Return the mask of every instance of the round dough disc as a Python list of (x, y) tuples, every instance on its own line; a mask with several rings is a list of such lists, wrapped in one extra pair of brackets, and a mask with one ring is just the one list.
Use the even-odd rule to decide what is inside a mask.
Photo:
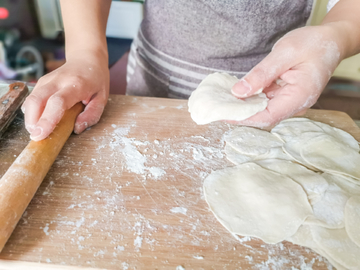
[(318, 136), (322, 135), (322, 133), (318, 132), (305, 132), (293, 137), (286, 142), (283, 146), (283, 151), (297, 162), (314, 171), (318, 171), (318, 169), (314, 166), (313, 166), (303, 158), (300, 154), (300, 152), (304, 144), (305, 143), (311, 139)]
[(292, 118), (284, 120), (272, 129), (271, 132), (280, 138), (285, 141), (291, 140), (294, 137), (306, 132), (318, 132), (325, 133), (334, 137), (343, 143), (349, 146), (355, 150), (355, 151), (359, 152), (359, 144), (353, 136), (346, 132), (342, 130), (323, 123), (311, 120), (307, 118)]
[(204, 192), (206, 200), (214, 214), (223, 226), (233, 233), (245, 236), (252, 236), (257, 237), (268, 243), (277, 243), (282, 241), (294, 234), (306, 218), (313, 213), (305, 192), (301, 186), (288, 177), (265, 169), (253, 163), (246, 163), (235, 167), (231, 167), (216, 171), (209, 175), (204, 182)]
[(353, 136), (346, 132), (342, 130), (320, 122), (312, 121), (321, 128), (325, 133), (334, 137), (340, 141), (341, 142), (349, 146), (355, 150), (355, 151), (359, 152), (359, 144), (355, 138)]
[(320, 175), (308, 169), (303, 166), (293, 162), (284, 160), (274, 159), (267, 159), (265, 160), (256, 161), (255, 163), (266, 169), (270, 170), (289, 177), (302, 186), (306, 193), (311, 204), (314, 204), (321, 200), (329, 185), (325, 179)]
[(292, 158), (283, 152), (282, 148), (280, 147), (271, 148), (269, 152), (263, 155), (253, 156), (255, 155), (245, 155), (239, 152), (229, 145), (227, 143), (225, 147), (226, 158), (231, 162), (236, 165), (239, 165), (244, 163), (253, 161), (269, 159), (286, 160), (292, 160)]
[(346, 270), (344, 267), (337, 262), (333, 260), (334, 259), (325, 252), (319, 246), (314, 240), (311, 231), (310, 226), (306, 225), (302, 225), (294, 235), (287, 239), (287, 241), (291, 242), (298, 245), (307, 247), (324, 257), (338, 270)]
[(314, 250), (318, 250), (319, 248), (315, 241), (314, 242), (313, 237), (311, 233), (310, 226), (308, 225), (301, 225), (296, 233), (290, 237), (286, 239), (288, 241), (298, 245), (303, 246), (310, 248)]
[(289, 118), (291, 119), (286, 119), (281, 122), (271, 130), (271, 133), (282, 139), (285, 143), (296, 138), (300, 135), (305, 133), (308, 132), (323, 132), (323, 130), (312, 121), (306, 118)]
[(316, 226), (311, 226), (311, 231), (315, 241), (319, 246), (327, 254), (335, 261), (341, 265), (345, 266), (348, 269), (359, 269), (360, 263), (360, 249), (348, 236), (345, 229), (327, 229), (322, 227)]
[(272, 134), (266, 131), (254, 128), (248, 127), (240, 127), (235, 129), (227, 136), (225, 138), (226, 143), (233, 147), (234, 149), (243, 154), (248, 155), (261, 155), (265, 154), (269, 152), (271, 148), (276, 147), (281, 147), (283, 144), (283, 142)]
[(224, 120), (237, 121), (241, 121), (250, 117), (263, 110), (267, 107), (268, 100), (265, 94), (263, 93), (258, 94), (245, 99), (238, 99), (231, 93), (231, 89), (235, 83), (239, 81), (236, 77), (223, 73), (214, 73), (209, 75), (200, 83), (198, 87), (191, 95), (188, 102), (189, 111), (193, 120), (200, 125), (207, 124), (214, 121)]
[(360, 247), (360, 196), (354, 196), (349, 199), (346, 204), (345, 209), (345, 227), (346, 231), (348, 234), (350, 239)]
[(305, 220), (304, 224), (317, 225), (328, 228), (333, 229), (337, 229), (344, 228), (344, 212), (345, 206), (350, 196), (334, 183), (330, 183), (328, 188), (320, 200), (312, 205), (314, 215), (310, 216)]
[(231, 162), (236, 165), (238, 165), (252, 161), (254, 158), (255, 157), (245, 155), (240, 153), (228, 144), (226, 144), (225, 147), (226, 158)]
[(360, 180), (360, 154), (349, 146), (342, 143), (334, 137), (326, 134), (321, 135), (310, 139), (300, 148), (300, 155), (304, 161), (313, 166), (324, 172), (330, 172), (338, 174), (343, 174)]
[(333, 183), (340, 187), (343, 191), (347, 193), (351, 196), (360, 196), (360, 181), (357, 180), (351, 177), (349, 177), (344, 175), (327, 173), (323, 173), (322, 175), (326, 180), (329, 184)]

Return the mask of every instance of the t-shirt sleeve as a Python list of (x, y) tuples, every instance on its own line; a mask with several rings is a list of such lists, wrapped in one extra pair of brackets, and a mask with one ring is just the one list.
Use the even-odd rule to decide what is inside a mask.
[(327, 12), (329, 12), (335, 5), (336, 4), (340, 1), (338, 0), (329, 0), (327, 6)]

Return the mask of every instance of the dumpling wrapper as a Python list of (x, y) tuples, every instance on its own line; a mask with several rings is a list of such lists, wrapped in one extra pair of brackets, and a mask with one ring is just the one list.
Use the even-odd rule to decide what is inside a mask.
[(355, 150), (355, 151), (359, 152), (359, 144), (353, 136), (346, 132), (340, 129), (331, 126), (321, 122), (311, 120), (307, 118), (300, 118), (292, 118), (284, 120), (272, 129), (271, 132), (272, 133), (280, 138), (285, 142), (292, 139), (294, 137), (296, 137), (303, 133), (308, 132), (318, 132), (325, 133), (334, 137), (343, 143), (349, 146)]
[(327, 172), (346, 175), (354, 178), (360, 180), (360, 154), (349, 146), (344, 144), (338, 140), (334, 137), (326, 134), (323, 134), (310, 139), (300, 148), (300, 155), (302, 159), (307, 163), (316, 168), (324, 172)]
[(281, 139), (285, 142), (288, 142), (292, 140), (302, 134), (309, 132), (318, 132), (323, 133), (323, 130), (317, 125), (312, 121), (306, 118), (291, 118), (282, 121), (271, 130), (271, 133), (275, 135)]
[(351, 240), (359, 247), (360, 247), (360, 196), (354, 196), (349, 199), (345, 207), (345, 228), (348, 235)]
[(318, 169), (305, 160), (301, 155), (300, 152), (304, 144), (308, 141), (315, 137), (322, 135), (324, 133), (316, 132), (305, 132), (297, 135), (299, 136), (295, 136), (290, 139), (287, 140), (282, 147), (284, 152), (292, 158), (297, 162), (314, 171), (318, 171)]
[(319, 246), (314, 240), (312, 235), (311, 230), (309, 225), (302, 225), (294, 235), (287, 239), (286, 240), (294, 244), (301, 245), (299, 246), (304, 246), (311, 249), (317, 253), (324, 257), (338, 270), (345, 270), (345, 268), (337, 262), (333, 260), (334, 259), (325, 252)]
[(272, 134), (266, 131), (254, 128), (248, 127), (239, 127), (235, 129), (228, 135), (225, 138), (226, 143), (233, 147), (234, 149), (243, 154), (248, 155), (261, 155), (265, 154), (269, 152), (271, 148), (280, 147), (284, 144), (281, 140)]
[(343, 191), (347, 193), (351, 196), (360, 196), (360, 181), (357, 180), (351, 177), (349, 177), (344, 175), (327, 173), (323, 173), (322, 175), (326, 180), (329, 184), (333, 183), (340, 187)]
[(226, 158), (231, 162), (236, 165), (239, 165), (248, 162), (270, 159), (285, 160), (293, 160), (291, 157), (283, 152), (282, 147), (278, 147), (272, 148), (266, 154), (254, 156), (256, 155), (246, 155), (239, 152), (232, 147), (228, 144), (226, 144), (225, 149)]
[(319, 246), (322, 250), (326, 252), (332, 259), (341, 265), (348, 269), (354, 270), (358, 270), (360, 266), (360, 249), (348, 236), (345, 229), (329, 229), (318, 226), (310, 226), (311, 230), (314, 240)]
[(270, 159), (255, 161), (255, 163), (266, 169), (270, 170), (289, 177), (302, 186), (307, 195), (309, 200), (312, 205), (315, 204), (321, 200), (329, 186), (327, 181), (320, 175), (308, 169), (303, 166), (293, 162), (284, 160)]
[(244, 120), (267, 108), (268, 99), (263, 92), (245, 99), (237, 99), (231, 92), (233, 85), (239, 81), (237, 78), (225, 73), (214, 73), (209, 75), (200, 83), (198, 87), (191, 95), (188, 102), (188, 109), (191, 114), (192, 119), (199, 125), (203, 125), (212, 122), (221, 120), (240, 121)]
[(225, 147), (225, 151), (227, 159), (236, 165), (251, 161), (267, 159), (272, 158), (286, 160), (292, 160), (292, 158), (283, 152), (282, 147), (283, 143), (280, 139), (268, 132), (254, 128), (248, 127), (240, 127), (235, 129), (229, 134), (225, 136), (226, 145)]
[(313, 204), (312, 205), (313, 211), (313, 215), (308, 217), (303, 224), (316, 225), (321, 226), (327, 228), (333, 229), (337, 229), (344, 228), (345, 224), (345, 219), (344, 212), (345, 206), (347, 202), (350, 197), (350, 195), (344, 191), (338, 186), (334, 183), (329, 183), (328, 188), (319, 201)]
[(360, 148), (359, 144), (355, 138), (353, 136), (346, 132), (340, 129), (333, 127), (330, 126), (321, 122), (315, 122), (314, 120), (314, 123), (323, 129), (325, 133), (334, 137), (340, 141), (341, 142), (349, 146), (355, 150), (355, 151), (359, 152)]
[(246, 163), (241, 165), (212, 172), (204, 181), (204, 192), (206, 200), (211, 210), (222, 225), (232, 233), (247, 236), (257, 237), (268, 243), (274, 244), (283, 241), (295, 233), (306, 218), (313, 213), (307, 198), (306, 194), (301, 186), (288, 177), (263, 168), (253, 163)]
[(308, 225), (301, 225), (296, 233), (288, 238), (286, 240), (293, 243), (298, 245), (307, 247), (314, 250), (319, 249), (318, 245), (316, 243), (313, 239), (313, 237), (311, 233), (310, 226)]
[(237, 151), (232, 147), (228, 144), (225, 145), (225, 150), (226, 158), (231, 162), (236, 165), (238, 165), (249, 162), (254, 160), (254, 156), (251, 156), (245, 155)]

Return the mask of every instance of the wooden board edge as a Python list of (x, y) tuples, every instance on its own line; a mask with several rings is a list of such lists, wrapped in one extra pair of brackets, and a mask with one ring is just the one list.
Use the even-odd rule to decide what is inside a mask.
[[(346, 113), (341, 111), (329, 110), (313, 109), (309, 109), (305, 115), (303, 116), (297, 116), (300, 117), (314, 117), (313, 114), (318, 114), (319, 112), (325, 114), (336, 114), (342, 117), (348, 118), (350, 121), (354, 126), (355, 127), (360, 129), (356, 124), (352, 118)], [(318, 117), (317, 115), (316, 117)]]
[(0, 259), (0, 270), (15, 270), (13, 269), (20, 270), (107, 270), (103, 268), (95, 268), (79, 267), (75, 266), (59, 265), (48, 263), (40, 263), (21, 261), (10, 260), (6, 260)]

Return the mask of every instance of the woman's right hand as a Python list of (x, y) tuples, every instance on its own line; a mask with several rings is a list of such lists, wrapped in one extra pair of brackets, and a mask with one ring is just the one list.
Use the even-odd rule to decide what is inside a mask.
[(22, 109), (25, 115), (25, 126), (29, 133), (32, 140), (37, 141), (44, 139), (50, 135), (63, 116), (65, 111), (75, 105), (76, 103), (81, 102), (86, 106), (84, 111), (77, 117), (74, 129), (75, 133), (79, 134), (87, 128), (97, 123), (101, 116), (108, 99), (109, 87), (109, 74), (107, 54), (90, 51), (80, 51), (78, 52), (72, 52), (65, 64), (56, 70), (40, 78), (32, 92), (27, 98), (23, 104)]

